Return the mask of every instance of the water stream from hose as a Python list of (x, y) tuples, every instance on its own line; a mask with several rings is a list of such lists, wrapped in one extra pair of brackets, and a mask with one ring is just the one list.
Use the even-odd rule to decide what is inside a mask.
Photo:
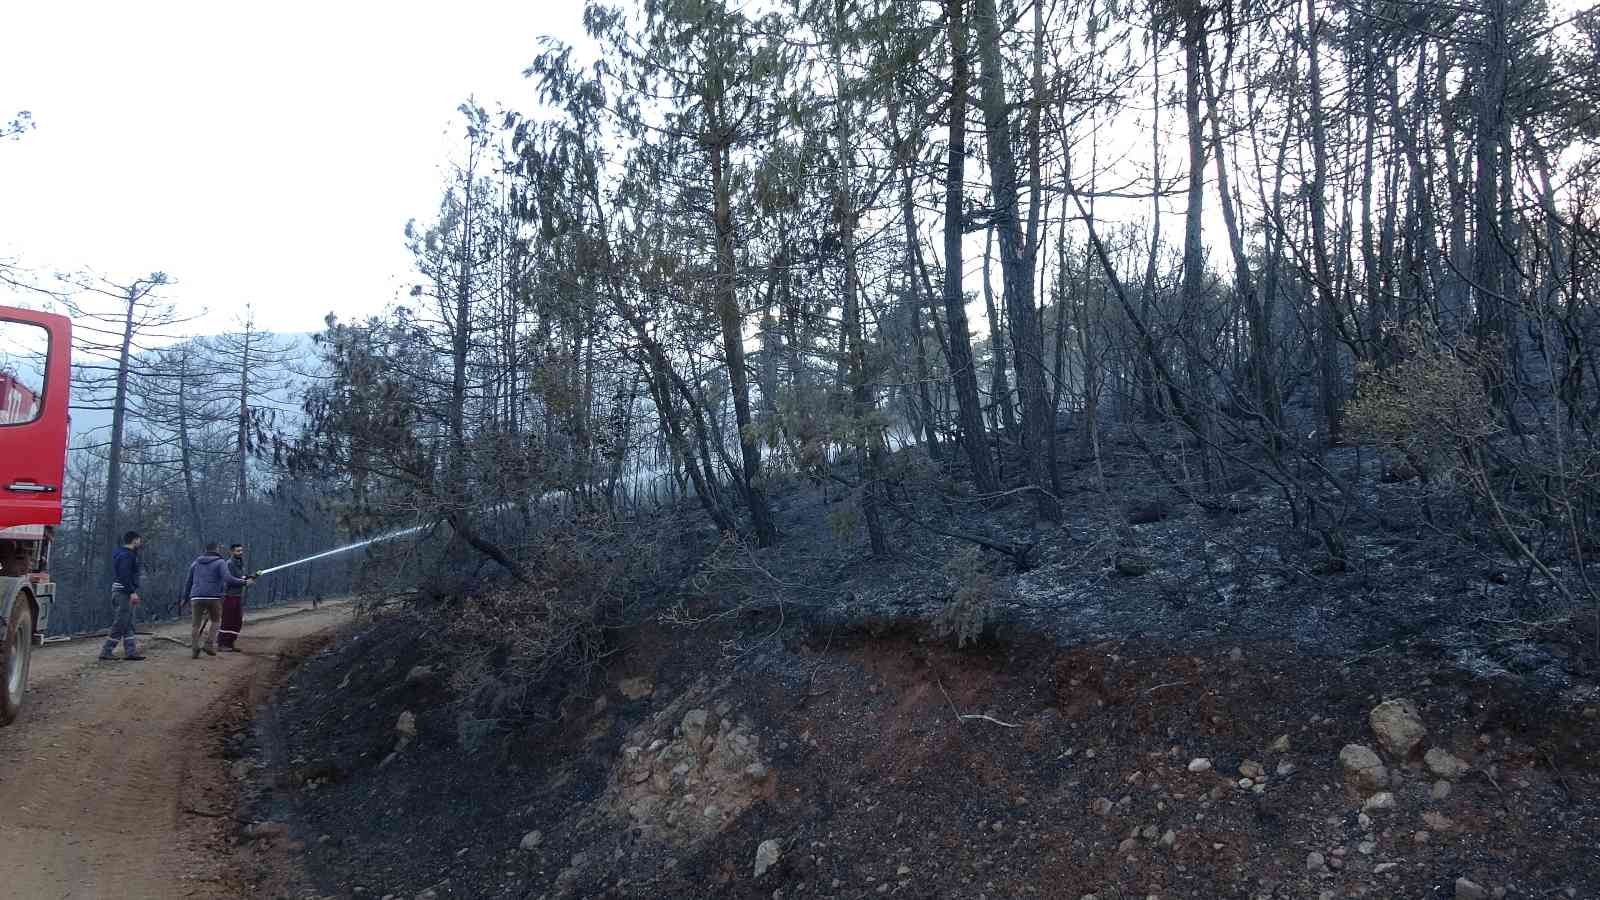
[(421, 525), (395, 531), (342, 546), (258, 571), (256, 575), (263, 575), (283, 570), (328, 557), (359, 549), (374, 544), (395, 539), (427, 530), (430, 525)]
[[(254, 574), (260, 576), (292, 568), (317, 560), (341, 554), (379, 543), (397, 539), (429, 530), (436, 523), (430, 523), (401, 529), (338, 547), (295, 560), (260, 570)], [(646, 467), (624, 479), (635, 487), (663, 477), (668, 477), (667, 470)], [(511, 500), (481, 510), (478, 514), (497, 514), (513, 508), (517, 504)], [(561, 490), (552, 490), (539, 497), (538, 502), (543, 503), (568, 492)]]

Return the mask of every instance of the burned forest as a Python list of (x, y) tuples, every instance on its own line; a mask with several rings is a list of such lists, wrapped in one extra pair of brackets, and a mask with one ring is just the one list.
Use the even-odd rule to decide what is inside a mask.
[(266, 562), (318, 561), (261, 579), (277, 599), (348, 596), (350, 620), (286, 649), (252, 707), (210, 734), (239, 810), (210, 824), (251, 896), (402, 898), (1379, 898), (1600, 897), (1600, 34), (1600, 11), (1558, 1), (1203, 0), (583, 0), (580, 29), (527, 40), (515, 102), (464, 101), (452, 115), (438, 204), (395, 229), (410, 266), (387, 304), (333, 308), (313, 334), (276, 336), (243, 314), (222, 338), (193, 338), (162, 273), (127, 284), (85, 279), (49, 290), (77, 304), (74, 399), (116, 414), (70, 469), (56, 580), (82, 582), (91, 629), (112, 534), (143, 521), (176, 547), (238, 524)]

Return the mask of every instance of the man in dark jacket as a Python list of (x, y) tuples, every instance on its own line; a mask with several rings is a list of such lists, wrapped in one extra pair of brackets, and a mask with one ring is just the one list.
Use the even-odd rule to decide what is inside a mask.
[(114, 620), (98, 659), (109, 661), (117, 659), (114, 653), (119, 640), (123, 645), (125, 661), (139, 661), (146, 658), (138, 653), (133, 614), (141, 600), (138, 592), (141, 569), (138, 552), (143, 543), (142, 537), (135, 531), (129, 531), (123, 535), (123, 545), (113, 550), (112, 563), (114, 576), (111, 598)]
[[(244, 586), (242, 582), (238, 584), (231, 584), (226, 588), (222, 604), (220, 624), (217, 634), (217, 643), (220, 649), (233, 652), (240, 652), (236, 644), (236, 640), (242, 628), (242, 617)], [(235, 578), (245, 579), (246, 573), (243, 544), (235, 543), (230, 546), (228, 569)]]
[(213, 542), (206, 545), (205, 552), (191, 564), (184, 594), (189, 597), (193, 608), (192, 617), (191, 646), (192, 658), (198, 658), (202, 651), (215, 657), (216, 628), (209, 632), (203, 645), (201, 639), (209, 621), (220, 624), (222, 599), (229, 586), (248, 584), (248, 579), (237, 577), (229, 571), (228, 564), (219, 551), (219, 545)]

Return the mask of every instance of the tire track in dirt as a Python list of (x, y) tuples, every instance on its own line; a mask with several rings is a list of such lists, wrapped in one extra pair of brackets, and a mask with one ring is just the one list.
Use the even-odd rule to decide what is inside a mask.
[[(20, 721), (0, 732), (0, 896), (23, 898), (220, 898), (240, 896), (240, 887), (223, 876), (226, 848), (215, 845), (213, 819), (195, 817), (227, 809), (233, 798), (221, 774), (202, 771), (221, 767), (207, 757), (212, 727), (247, 690), (271, 675), (281, 652), (305, 637), (341, 625), (347, 613), (344, 605), (326, 605), (320, 610), (247, 625), (239, 646), (246, 652), (192, 660), (187, 648), (164, 640), (145, 639), (146, 662), (97, 663), (98, 640), (56, 644), (36, 651), (28, 705)], [(156, 633), (187, 640), (187, 628), (167, 626)]]

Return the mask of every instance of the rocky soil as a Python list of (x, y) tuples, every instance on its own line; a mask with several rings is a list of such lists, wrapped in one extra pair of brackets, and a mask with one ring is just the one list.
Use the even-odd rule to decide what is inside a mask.
[(1525, 694), (1431, 662), (1344, 663), (1273, 643), (1182, 648), (1130, 642), (1057, 649), (1041, 642), (960, 651), (910, 631), (813, 635), (729, 659), (714, 631), (647, 629), (633, 634), (604, 688), (565, 721), (472, 754), (463, 751), (432, 679), (406, 679), (414, 622), (400, 617), (370, 624), (306, 664), (285, 690), (277, 716), (284, 776), (246, 838), (297, 842), (325, 897), (1062, 897), (1067, 898), (1600, 897), (1600, 723), (1596, 706), (1532, 705)]
[[(355, 898), (1002, 898), (1600, 898), (1600, 655), (1591, 613), (1559, 608), (1548, 585), (1504, 559), (1439, 542), (1392, 497), (1352, 513), (1349, 560), (1330, 568), (1313, 542), (1288, 535), (1272, 490), (1244, 485), (1212, 511), (1163, 501), (1109, 503), (1082, 477), (1070, 484), (1067, 523), (1041, 528), (1015, 504), (994, 511), (949, 495), (919, 500), (958, 528), (1033, 549), (1025, 572), (987, 554), (965, 573), (946, 564), (965, 543), (901, 522), (893, 560), (868, 560), (826, 491), (796, 488), (776, 497), (784, 539), (771, 550), (718, 553), (617, 635), (604, 671), (548, 721), (464, 717), (430, 647), (437, 623), (400, 613), (366, 620), (291, 677), (262, 728), (255, 761), (265, 775), (242, 843), (289, 850), (309, 870), (316, 896)], [(981, 589), (980, 640), (961, 649), (948, 631), (953, 600)], [(1137, 484), (1139, 469), (1111, 452), (1107, 472)]]

